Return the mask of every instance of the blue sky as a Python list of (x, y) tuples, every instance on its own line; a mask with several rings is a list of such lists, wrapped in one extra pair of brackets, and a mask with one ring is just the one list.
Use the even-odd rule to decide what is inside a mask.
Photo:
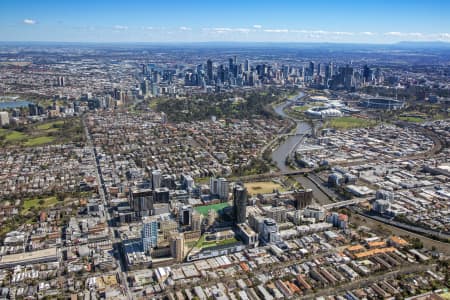
[(403, 41), (450, 41), (450, 0), (373, 0), (369, 1), (327, 0), (306, 1), (226, 0), (210, 0), (206, 1), (186, 0), (158, 0), (66, 0), (0, 0), (0, 41), (53, 41), (76, 42), (195, 42), (218, 41), (261, 42), (343, 42), (388, 43)]

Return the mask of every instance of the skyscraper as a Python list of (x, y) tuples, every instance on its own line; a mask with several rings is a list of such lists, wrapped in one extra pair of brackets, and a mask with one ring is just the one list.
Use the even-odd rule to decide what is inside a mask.
[(201, 229), (202, 222), (203, 216), (199, 213), (197, 211), (193, 211), (192, 215), (191, 226), (191, 230), (194, 231), (200, 231)]
[(295, 200), (295, 205), (297, 210), (302, 209), (311, 204), (312, 203), (312, 199), (313, 193), (311, 189), (306, 189), (308, 190), (296, 190), (293, 195)]
[(152, 186), (153, 190), (160, 187), (161, 185), (161, 171), (159, 170), (153, 170), (152, 173)]
[(212, 82), (214, 78), (213, 77), (213, 64), (211, 60), (209, 58), (207, 61), (207, 75), (206, 73), (208, 80), (208, 84), (212, 84), (210, 83)]
[(193, 209), (191, 205), (181, 205), (179, 209), (179, 220), (181, 225), (183, 226), (187, 226), (191, 225), (192, 221), (192, 217)]
[(211, 195), (218, 196), (220, 199), (225, 201), (228, 200), (229, 189), (228, 185), (228, 181), (224, 178), (212, 178), (211, 176), (210, 181), (210, 191)]
[(144, 220), (143, 226), (141, 234), (144, 252), (148, 252), (153, 248), (157, 246), (158, 230), (158, 222), (156, 218), (155, 217), (151, 217)]
[(134, 189), (130, 190), (130, 206), (137, 216), (148, 216), (152, 214), (153, 210), (153, 194), (152, 190), (148, 189)]
[(247, 192), (246, 188), (241, 185), (236, 185), (233, 190), (233, 215), (235, 223), (236, 224), (238, 224), (246, 222), (246, 216), (247, 196)]
[(312, 62), (309, 62), (309, 66), (308, 71), (309, 74), (307, 75), (312, 76), (314, 76), (314, 62), (310, 61)]
[(171, 256), (175, 258), (177, 262), (180, 262), (184, 260), (184, 237), (183, 233), (173, 232), (170, 238), (170, 244)]

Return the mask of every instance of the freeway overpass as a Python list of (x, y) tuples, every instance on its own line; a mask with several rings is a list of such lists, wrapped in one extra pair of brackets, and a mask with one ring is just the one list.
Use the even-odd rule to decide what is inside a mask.
[(244, 176), (236, 177), (232, 178), (232, 180), (245, 182), (259, 180), (276, 178), (277, 177), (295, 175), (303, 175), (309, 173), (313, 171), (313, 169), (309, 168), (303, 168), (301, 169), (288, 171), (278, 172), (271, 172), (260, 174)]
[(322, 206), (328, 210), (330, 209), (344, 207), (350, 205), (354, 205), (359, 203), (364, 202), (369, 200), (369, 198), (354, 198), (354, 199), (336, 202), (334, 203), (324, 205)]

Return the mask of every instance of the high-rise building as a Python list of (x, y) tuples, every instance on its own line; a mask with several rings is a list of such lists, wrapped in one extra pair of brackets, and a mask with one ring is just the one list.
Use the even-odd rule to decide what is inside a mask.
[(151, 249), (157, 246), (158, 236), (158, 222), (156, 218), (157, 217), (152, 217), (144, 219), (143, 226), (141, 234), (144, 252), (150, 252)]
[(170, 244), (171, 256), (175, 258), (177, 262), (182, 262), (184, 259), (184, 237), (183, 233), (173, 232), (170, 238)]
[(142, 216), (140, 217), (152, 215), (153, 211), (153, 193), (151, 189), (130, 189), (130, 205), (132, 209), (136, 214), (138, 216)]
[(236, 185), (233, 190), (233, 215), (235, 223), (236, 224), (245, 223), (246, 221), (246, 216), (247, 196), (247, 192), (246, 188), (241, 185)]
[(189, 190), (193, 188), (194, 186), (194, 181), (191, 175), (182, 174), (181, 177), (181, 181), (183, 185), (183, 187), (187, 190)]
[(201, 228), (203, 217), (204, 216), (196, 211), (194, 211), (192, 212), (191, 229), (193, 231), (200, 231), (201, 229)]
[(208, 84), (212, 84), (210, 83), (214, 80), (213, 75), (213, 64), (211, 60), (209, 58), (207, 61), (207, 75), (206, 73), (208, 80)]
[(266, 211), (267, 217), (268, 217), (274, 220), (279, 223), (283, 223), (286, 222), (286, 214), (287, 212), (285, 207), (283, 206), (279, 206), (275, 207), (270, 207), (266, 209)]
[(179, 209), (179, 220), (181, 225), (184, 226), (188, 226), (192, 224), (192, 217), (193, 209), (191, 205), (181, 205)]
[(313, 194), (312, 189), (308, 189), (304, 190), (296, 190), (293, 195), (295, 200), (295, 206), (297, 210), (302, 209), (311, 204), (312, 202), (312, 198)]
[(210, 191), (211, 195), (218, 196), (221, 200), (226, 201), (228, 200), (229, 192), (229, 185), (228, 181), (224, 178), (215, 178), (211, 177), (210, 180)]
[(309, 66), (308, 71), (309, 74), (307, 75), (312, 76), (314, 76), (314, 62), (310, 61), (312, 62), (309, 62)]
[(165, 187), (160, 187), (162, 188), (158, 188), (154, 189), (154, 195), (153, 195), (155, 204), (156, 203), (169, 203), (170, 196), (169, 192), (169, 188)]
[(272, 219), (265, 219), (263, 223), (262, 236), (263, 240), (267, 243), (272, 243), (277, 242), (281, 240), (277, 223)]
[(152, 173), (152, 187), (154, 190), (161, 187), (161, 171), (159, 170), (153, 170)]
[(250, 63), (248, 59), (246, 59), (244, 65), (244, 71), (246, 72), (250, 71)]
[(0, 126), (10, 125), (9, 124), (10, 120), (9, 119), (9, 113), (5, 111), (1, 111), (3, 112), (0, 112)]

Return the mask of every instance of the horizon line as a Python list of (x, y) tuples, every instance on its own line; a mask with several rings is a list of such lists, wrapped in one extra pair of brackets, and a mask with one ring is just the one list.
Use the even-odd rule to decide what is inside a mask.
[(344, 45), (395, 45), (408, 43), (413, 44), (432, 44), (430, 43), (439, 44), (450, 45), (449, 41), (436, 40), (422, 41), (407, 41), (409, 40), (390, 42), (348, 42), (342, 41), (338, 42), (334, 41), (33, 41), (29, 40), (25, 41), (10, 41), (0, 40), (0, 44), (31, 43), (38, 44), (36, 43), (69, 44), (76, 44), (74, 43), (83, 44), (321, 44)]

